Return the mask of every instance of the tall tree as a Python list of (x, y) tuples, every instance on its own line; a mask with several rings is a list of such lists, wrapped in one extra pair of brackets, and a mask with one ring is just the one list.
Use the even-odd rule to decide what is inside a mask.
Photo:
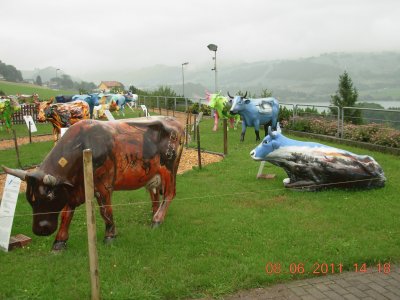
[(42, 85), (42, 80), (40, 75), (39, 74), (36, 78), (35, 83), (40, 86)]
[[(331, 105), (338, 106), (340, 110), (344, 107), (355, 107), (358, 99), (358, 93), (357, 89), (353, 85), (352, 80), (346, 70), (342, 75), (339, 76), (339, 80), (338, 89), (336, 92), (336, 94), (331, 96)], [(354, 124), (362, 124), (361, 114), (361, 110), (357, 110), (345, 109), (345, 120)], [(338, 113), (333, 107), (331, 110), (334, 113)]]

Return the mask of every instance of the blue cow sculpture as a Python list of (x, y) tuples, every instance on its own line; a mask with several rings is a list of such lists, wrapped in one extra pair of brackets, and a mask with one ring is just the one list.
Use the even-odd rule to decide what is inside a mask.
[(91, 120), (93, 117), (93, 113), (94, 107), (99, 105), (99, 101), (100, 95), (96, 93), (91, 94), (75, 95), (72, 97), (72, 101), (81, 100), (82, 100), (88, 103), (89, 104), (90, 112), (90, 116)]
[(73, 95), (59, 95), (55, 97), (57, 103), (66, 103), (74, 101), (71, 99), (75, 96)]
[(386, 179), (383, 171), (379, 164), (371, 157), (366, 155), (359, 155), (340, 149), (313, 142), (306, 142), (290, 139), (282, 135), (278, 124), (278, 131), (272, 131), (270, 126), (268, 129), (268, 134), (264, 139), (250, 154), (253, 159), (259, 161), (267, 161), (274, 165), (283, 168), (289, 177), (283, 180), (284, 187), (302, 189), (312, 191), (328, 188), (342, 187), (345, 188), (367, 188), (384, 187)]
[(232, 99), (232, 105), (230, 111), (231, 114), (239, 114), (242, 118), (242, 129), (240, 141), (244, 141), (245, 133), (247, 127), (255, 127), (256, 141), (260, 141), (259, 131), (260, 125), (264, 125), (265, 135), (267, 135), (267, 127), (269, 122), (272, 122), (272, 126), (275, 130), (278, 120), (279, 108), (279, 104), (277, 100), (273, 97), (254, 99), (246, 99), (247, 93), (243, 96), (239, 96), (231, 97), (228, 92), (228, 96)]

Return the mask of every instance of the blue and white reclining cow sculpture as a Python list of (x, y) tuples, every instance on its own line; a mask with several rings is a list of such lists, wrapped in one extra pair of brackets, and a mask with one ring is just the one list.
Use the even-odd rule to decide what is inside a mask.
[(270, 127), (268, 129), (268, 134), (264, 139), (250, 154), (253, 159), (259, 161), (267, 161), (284, 169), (289, 177), (283, 180), (285, 187), (292, 188), (304, 189), (312, 191), (328, 188), (340, 187), (349, 188), (367, 188), (384, 187), (386, 179), (383, 171), (379, 164), (371, 157), (366, 155), (359, 155), (340, 149), (313, 142), (303, 142), (287, 138), (281, 134), (279, 124), (277, 131), (272, 131)]

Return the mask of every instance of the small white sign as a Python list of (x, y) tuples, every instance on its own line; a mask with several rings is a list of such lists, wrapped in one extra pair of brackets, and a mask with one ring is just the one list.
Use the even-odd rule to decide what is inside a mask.
[(105, 110), (104, 113), (109, 121), (115, 121), (115, 119), (109, 110)]
[(27, 115), (23, 116), (24, 119), (29, 130), (29, 123), (30, 125), (31, 133), (33, 132), (37, 132), (37, 129), (32, 117), (33, 116)]
[(145, 105), (140, 105), (145, 114), (146, 118), (147, 117), (149, 116), (147, 108)]
[(8, 252), (9, 243), (15, 210), (16, 206), (21, 183), (21, 179), (12, 175), (8, 174), (6, 178), (2, 199), (0, 206), (0, 248), (6, 252)]
[(68, 127), (66, 128), (60, 128), (60, 132), (61, 138), (63, 136), (68, 129)]

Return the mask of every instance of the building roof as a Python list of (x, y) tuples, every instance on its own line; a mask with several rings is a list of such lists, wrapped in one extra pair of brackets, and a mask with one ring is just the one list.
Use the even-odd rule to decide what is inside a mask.
[(123, 87), (123, 84), (117, 81), (101, 81), (100, 85), (103, 84), (110, 88), (115, 87)]

